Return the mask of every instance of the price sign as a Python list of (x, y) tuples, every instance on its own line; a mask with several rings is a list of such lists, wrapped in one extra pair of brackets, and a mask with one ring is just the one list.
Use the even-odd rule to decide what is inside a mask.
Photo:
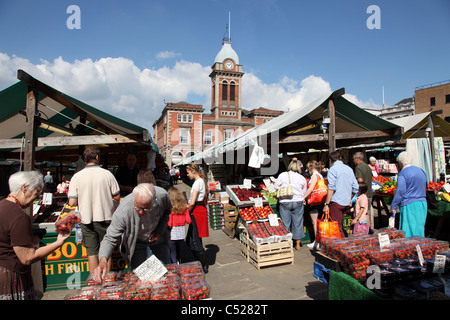
[(255, 207), (262, 207), (263, 205), (263, 199), (259, 197), (258, 198), (254, 198)]
[(419, 260), (420, 265), (423, 266), (424, 264), (424, 258), (421, 250), (420, 245), (416, 245), (416, 248)]
[(264, 179), (263, 180), (263, 181), (265, 185), (266, 186), (269, 193), (274, 193), (276, 191), (273, 184), (270, 179), (266, 179), (268, 178)]
[(251, 189), (251, 180), (249, 179), (244, 179), (243, 184), (243, 188), (250, 189)]
[(145, 261), (134, 270), (134, 271), (138, 276), (140, 280), (145, 281), (156, 281), (162, 277), (166, 272), (167, 274), (167, 270), (164, 266), (161, 261), (157, 259), (155, 255), (153, 255)]
[(276, 214), (269, 214), (268, 217), (269, 218), (269, 222), (270, 226), (279, 226), (278, 217)]
[(47, 205), (51, 205), (52, 203), (52, 193), (44, 193), (43, 195), (42, 204)]
[(380, 249), (386, 248), (385, 247), (390, 245), (389, 235), (387, 234), (379, 233), (381, 234), (378, 234), (379, 243), (380, 245)]
[(438, 274), (444, 273), (445, 269), (446, 256), (444, 255), (436, 254), (433, 269), (433, 273), (440, 273)]

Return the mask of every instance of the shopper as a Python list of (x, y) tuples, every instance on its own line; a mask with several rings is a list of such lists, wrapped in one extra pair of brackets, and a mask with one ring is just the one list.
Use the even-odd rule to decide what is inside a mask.
[(98, 252), (100, 244), (110, 223), (114, 209), (117, 207), (120, 199), (120, 191), (119, 186), (113, 174), (109, 171), (100, 167), (100, 149), (96, 147), (87, 147), (83, 154), (86, 165), (82, 170), (74, 174), (70, 182), (68, 197), (68, 202), (69, 206), (78, 206), (81, 217), (82, 243), (87, 251), (89, 267), (91, 274), (98, 264)]
[(391, 205), (391, 213), (396, 214), (394, 213), (400, 212), (399, 228), (404, 231), (406, 237), (415, 236), (424, 236), (424, 231), (427, 213), (426, 189), (428, 181), (425, 172), (420, 168), (411, 164), (412, 160), (409, 154), (405, 151), (399, 154), (398, 159), (399, 166), (401, 170), (398, 175), (396, 192)]
[(323, 209), (323, 213), (329, 211), (330, 216), (333, 220), (338, 222), (341, 238), (346, 237), (343, 228), (343, 219), (351, 204), (353, 196), (358, 192), (359, 186), (352, 169), (342, 162), (342, 156), (337, 150), (329, 154), (331, 165), (327, 175), (328, 183), (328, 190), (327, 199)]
[(133, 189), (137, 184), (137, 176), (140, 169), (136, 167), (137, 159), (136, 154), (132, 153), (128, 153), (126, 160), (126, 165), (119, 167), (115, 173), (115, 177), (119, 185), (120, 189), (120, 193), (121, 197), (124, 197), (131, 193)]
[(196, 259), (201, 262), (204, 272), (208, 272), (208, 266), (206, 260), (206, 253), (203, 247), (203, 243), (202, 238), (209, 236), (209, 230), (206, 204), (208, 199), (208, 187), (205, 172), (198, 164), (192, 163), (187, 166), (187, 175), (189, 179), (194, 180), (191, 190), (188, 206), (191, 219), (191, 223), (189, 226), (186, 241)]
[(303, 223), (304, 205), (303, 203), (305, 194), (307, 189), (306, 185), (307, 185), (306, 179), (301, 174), (301, 168), (302, 166), (301, 161), (295, 159), (290, 162), (287, 170), (279, 175), (274, 185), (277, 190), (281, 187), (287, 187), (290, 183), (294, 193), (292, 197), (279, 199), (280, 216), (286, 229), (292, 232), (294, 243), (294, 247), (296, 250), (300, 250), (301, 239), (305, 237)]
[(377, 177), (379, 173), (379, 168), (377, 164), (376, 163), (376, 158), (372, 156), (369, 159), (369, 164), (368, 164), (372, 172), (373, 177)]
[(121, 245), (120, 250), (121, 254), (131, 270), (135, 269), (153, 254), (164, 264), (170, 263), (170, 254), (168, 242), (167, 229), (168, 221), (172, 206), (171, 206), (168, 193), (162, 188), (153, 185), (149, 183), (140, 183), (134, 188), (132, 193), (124, 198), (114, 213), (111, 223), (101, 243), (99, 251), (99, 265), (94, 271), (96, 280), (102, 279), (108, 270), (107, 266), (107, 262), (111, 257), (113, 251), (120, 241)]
[(61, 246), (70, 235), (70, 232), (58, 234), (55, 242), (39, 248), (35, 249), (36, 244), (32, 229), (32, 223), (29, 215), (22, 210), (32, 205), (34, 200), (40, 196), (44, 187), (44, 183), (42, 174), (36, 171), (22, 171), (11, 175), (8, 181), (9, 185), (10, 193), (7, 198), (0, 201), (0, 300), (33, 300), (38, 298), (35, 295), (31, 269), (31, 265), (35, 262), (42, 260)]
[(168, 225), (171, 229), (170, 234), (170, 243), (169, 241), (171, 262), (174, 263), (179, 263), (181, 259), (181, 250), (181, 245), (184, 240), (186, 233), (185, 229), (185, 225), (191, 223), (191, 220), (186, 200), (183, 193), (175, 187), (173, 187), (168, 190), (169, 196), (172, 206), (172, 211), (169, 217)]
[[(323, 179), (323, 175), (318, 171), (323, 169), (320, 162), (314, 160), (309, 162), (308, 162), (306, 166), (311, 176), (308, 188), (304, 196), (304, 202), (306, 211), (309, 212), (313, 225), (314, 235), (317, 235), (317, 221), (319, 214), (323, 212), (323, 204), (312, 206), (307, 205), (307, 200), (306, 200), (313, 190), (316, 185), (318, 181)], [(317, 248), (318, 243), (314, 239), (314, 242), (307, 245), (311, 249)]]
[(372, 171), (370, 167), (364, 161), (364, 156), (362, 152), (356, 152), (353, 156), (353, 161), (355, 165), (355, 176), (358, 182), (364, 182), (367, 186), (367, 190), (366, 195), (368, 199), (368, 212), (371, 226), (374, 222), (372, 205), (371, 204), (373, 199), (372, 182)]
[(359, 186), (358, 195), (356, 198), (355, 206), (354, 217), (352, 221), (352, 226), (356, 225), (356, 223), (365, 224), (369, 226), (370, 227), (371, 226), (370, 222), (370, 218), (368, 214), (369, 201), (367, 195), (366, 195), (368, 188), (367, 184), (363, 182), (358, 182)]

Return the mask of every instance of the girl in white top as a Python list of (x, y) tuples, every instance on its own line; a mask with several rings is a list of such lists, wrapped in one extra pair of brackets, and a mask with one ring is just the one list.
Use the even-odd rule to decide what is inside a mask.
[(208, 191), (206, 176), (204, 171), (198, 164), (193, 163), (186, 166), (187, 176), (194, 182), (191, 188), (191, 193), (188, 205), (188, 209), (191, 216), (192, 223), (189, 226), (187, 237), (187, 241), (194, 255), (201, 263), (205, 274), (208, 270), (208, 266), (206, 262), (206, 253), (203, 247), (202, 238), (209, 236), (208, 213), (207, 215), (206, 203), (208, 199), (209, 189)]

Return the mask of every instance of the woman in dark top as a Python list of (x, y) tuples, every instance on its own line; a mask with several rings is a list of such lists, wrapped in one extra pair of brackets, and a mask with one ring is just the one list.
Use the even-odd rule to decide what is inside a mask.
[(9, 179), (9, 183), (10, 193), (6, 199), (0, 201), (0, 300), (32, 300), (36, 298), (34, 292), (33, 282), (31, 272), (31, 266), (33, 263), (43, 259), (61, 246), (71, 233), (59, 234), (55, 242), (46, 246), (36, 249), (32, 228), (32, 222), (30, 216), (22, 210), (32, 205), (33, 201), (41, 195), (44, 184), (42, 174), (36, 171), (23, 171), (13, 174)]

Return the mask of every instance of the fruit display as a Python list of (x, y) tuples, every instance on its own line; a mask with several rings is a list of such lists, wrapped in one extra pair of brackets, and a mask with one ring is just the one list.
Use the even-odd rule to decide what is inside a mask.
[(427, 186), (427, 190), (441, 191), (443, 190), (443, 186), (445, 183), (444, 181), (440, 182), (437, 182), (429, 181)]
[(73, 227), (75, 227), (80, 221), (81, 223), (81, 218), (79, 213), (72, 210), (70, 211), (62, 212), (55, 224), (56, 230), (56, 232), (60, 233), (63, 232), (71, 232)]
[(165, 266), (168, 271), (165, 275), (156, 281), (148, 282), (141, 281), (134, 272), (130, 271), (108, 272), (101, 283), (96, 281), (91, 274), (86, 281), (86, 286), (74, 293), (65, 297), (66, 300), (178, 300), (182, 299), (187, 300), (196, 300), (209, 298), (211, 290), (210, 286), (206, 283), (206, 278), (199, 260), (180, 264), (170, 264)]
[(271, 235), (279, 237), (281, 241), (286, 240), (288, 240), (292, 239), (292, 233), (287, 231), (280, 219), (279, 221), (279, 225), (277, 226), (271, 226), (269, 222), (267, 221), (264, 222), (265, 226)]
[(139, 286), (135, 285), (129, 285), (124, 291), (124, 300), (150, 300), (151, 298), (152, 289), (152, 285), (148, 284), (147, 285), (143, 285)]
[(181, 295), (179, 289), (174, 288), (170, 286), (161, 285), (153, 288), (151, 296), (151, 300), (179, 300), (181, 299)]
[(209, 286), (204, 280), (200, 279), (193, 279), (195, 280), (190, 280), (183, 283), (181, 287), (181, 296), (183, 300), (197, 300), (209, 298), (210, 294), (210, 288)]
[[(366, 270), (371, 265), (376, 265), (380, 267), (383, 272), (382, 280), (383, 286), (388, 282), (396, 283), (399, 281), (403, 281), (420, 278), (431, 274), (435, 256), (437, 252), (448, 250), (450, 244), (446, 241), (439, 241), (434, 239), (422, 237), (411, 237), (405, 238), (403, 231), (392, 228), (385, 228), (380, 231), (389, 235), (390, 243), (388, 247), (380, 249), (378, 239), (378, 234), (359, 236), (358, 237), (352, 236), (344, 239), (332, 238), (322, 238), (322, 253), (338, 261), (344, 272), (361, 281), (365, 281), (367, 278)], [(421, 248), (422, 253), (427, 263), (427, 267), (420, 267), (418, 258), (417, 245)]]
[(247, 221), (256, 220), (259, 218), (253, 206), (248, 206), (250, 207), (244, 207), (239, 209), (239, 213), (243, 220)]
[(251, 189), (236, 187), (232, 187), (231, 189), (232, 191), (240, 201), (251, 201), (250, 197), (251, 198), (263, 198), (263, 195), (261, 194), (261, 190), (254, 187), (250, 188)]
[(382, 185), (386, 182), (391, 181), (391, 180), (387, 178), (380, 175), (376, 176), (378, 177), (372, 177), (372, 180), (377, 182)]
[(67, 295), (64, 298), (64, 300), (95, 300), (95, 296), (91, 294), (81, 293), (77, 293), (73, 294), (74, 293)]
[(381, 249), (373, 248), (373, 249), (368, 251), (368, 254), (371, 264), (375, 265), (378, 264), (382, 263), (387, 262), (393, 259), (394, 255), (393, 250), (386, 248)]
[(262, 222), (255, 221), (253, 222), (248, 224), (248, 228), (250, 235), (253, 239), (255, 243), (271, 242), (270, 240), (266, 240), (264, 239), (269, 239), (271, 235), (265, 226), (266, 225)]
[(382, 186), (382, 187), (377, 190), (377, 193), (384, 196), (392, 196), (395, 194), (396, 190), (396, 181), (387, 180)]
[(446, 192), (442, 192), (440, 195), (441, 200), (445, 201), (446, 202), (450, 202), (450, 195)]
[(269, 214), (273, 214), (273, 212), (270, 206), (269, 205), (265, 205), (260, 207), (255, 207), (256, 212), (260, 219), (268, 219)]

